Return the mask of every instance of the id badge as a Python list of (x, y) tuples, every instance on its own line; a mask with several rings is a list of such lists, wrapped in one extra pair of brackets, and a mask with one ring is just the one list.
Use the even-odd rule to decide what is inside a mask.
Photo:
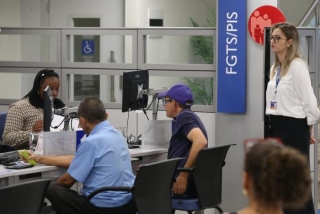
[(276, 110), (277, 106), (277, 103), (275, 101), (271, 101), (270, 108), (270, 109), (275, 110)]

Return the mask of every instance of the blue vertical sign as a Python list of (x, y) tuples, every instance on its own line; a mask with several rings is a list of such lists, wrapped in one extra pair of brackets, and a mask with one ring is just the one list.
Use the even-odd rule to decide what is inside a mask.
[(218, 54), (217, 87), (217, 112), (226, 113), (246, 113), (246, 33), (247, 29), (246, 24), (246, 19), (247, 15), (246, 12), (247, 4), (246, 0), (218, 0), (218, 24), (217, 28), (218, 32)]

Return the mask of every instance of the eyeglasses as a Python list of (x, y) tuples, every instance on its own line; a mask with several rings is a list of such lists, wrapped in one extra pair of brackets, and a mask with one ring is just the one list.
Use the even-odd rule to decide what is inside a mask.
[(165, 106), (168, 102), (172, 102), (174, 100), (170, 99), (162, 99), (163, 106)]
[(244, 142), (244, 149), (247, 154), (251, 148), (258, 143), (270, 143), (276, 145), (282, 145), (282, 143), (280, 139), (276, 138), (256, 138), (252, 139), (246, 139)]
[(276, 36), (270, 36), (269, 38), (271, 43), (272, 39), (275, 43), (277, 43), (282, 39), (288, 39), (286, 37)]

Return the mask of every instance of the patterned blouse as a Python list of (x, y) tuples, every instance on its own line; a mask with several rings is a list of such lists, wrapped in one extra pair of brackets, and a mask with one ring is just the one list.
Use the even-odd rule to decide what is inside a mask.
[(38, 107), (38, 109), (31, 105), (28, 97), (18, 101), (10, 105), (7, 115), (3, 136), (3, 142), (5, 145), (17, 147), (15, 148), (20, 149), (29, 149), (29, 133), (32, 132), (32, 127), (35, 123), (35, 122), (39, 120), (43, 120), (43, 109)]

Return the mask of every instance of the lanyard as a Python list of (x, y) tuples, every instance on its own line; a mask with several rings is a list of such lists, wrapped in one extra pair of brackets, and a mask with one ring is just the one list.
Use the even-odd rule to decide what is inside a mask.
[(278, 85), (281, 79), (280, 76), (280, 70), (279, 66), (276, 70), (276, 91), (278, 86)]
[(273, 96), (273, 100), (275, 100), (276, 99), (277, 89), (279, 83), (281, 79), (280, 76), (280, 69), (279, 66), (276, 70), (276, 83), (274, 92)]

